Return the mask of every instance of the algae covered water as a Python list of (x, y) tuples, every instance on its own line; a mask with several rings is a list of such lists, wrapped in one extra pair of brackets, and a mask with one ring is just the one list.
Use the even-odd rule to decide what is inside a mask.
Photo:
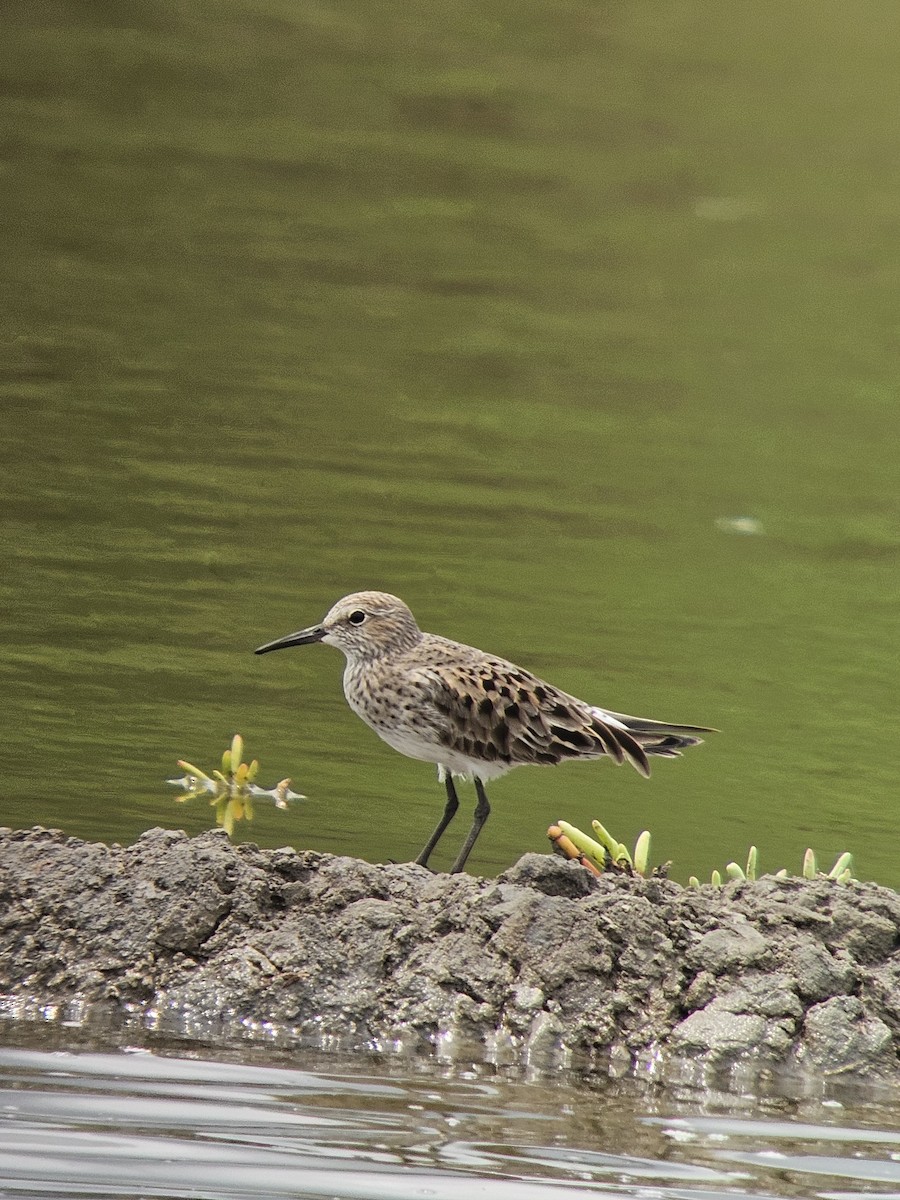
[(308, 799), (287, 815), (266, 808), (242, 837), (382, 859), (412, 858), (433, 826), (443, 798), (430, 770), (384, 748), (344, 707), (335, 652), (319, 647), (255, 661), (254, 646), (317, 620), (340, 595), (365, 586), (399, 593), (426, 629), (502, 654), (601, 706), (719, 727), (723, 734), (681, 763), (659, 763), (650, 784), (601, 763), (517, 772), (499, 783), (472, 870), (493, 873), (544, 842), (551, 821), (603, 822), (628, 844), (646, 827), (682, 881), (760, 848), (762, 869), (798, 868), (807, 845), (829, 864), (850, 848), (861, 876), (896, 885), (894, 766), (882, 735), (898, 691), (896, 643), (897, 481), (897, 74), (883, 50), (895, 31), (895, 7), (878, 1), (730, 11), (707, 0), (599, 8), (568, 0), (484, 6), (259, 3), (94, 5), (4, 5), (2, 173), (0, 395), (3, 411), (4, 782), (0, 821), (128, 842), (153, 824), (206, 827), (206, 806), (176, 808), (163, 783), (183, 757), (209, 770), (238, 731), (272, 783), (289, 775)]

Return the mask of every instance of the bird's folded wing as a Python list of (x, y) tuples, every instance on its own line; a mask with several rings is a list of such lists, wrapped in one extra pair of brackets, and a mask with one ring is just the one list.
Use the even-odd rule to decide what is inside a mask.
[(555, 764), (570, 758), (596, 758), (607, 755), (619, 764), (627, 760), (643, 775), (650, 774), (646, 755), (640, 743), (623, 724), (604, 721), (599, 711), (502, 660), (487, 660), (461, 668), (448, 664), (433, 664), (417, 672), (417, 679), (428, 691), (428, 698), (441, 717), (435, 728), (441, 743), (460, 753), (488, 761), (499, 761), (511, 764)]

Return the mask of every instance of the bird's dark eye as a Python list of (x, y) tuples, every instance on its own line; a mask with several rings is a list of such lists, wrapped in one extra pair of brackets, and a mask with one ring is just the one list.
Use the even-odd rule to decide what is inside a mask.
[(366, 620), (366, 615), (364, 611), (360, 610), (354, 610), (348, 617), (349, 622), (354, 625), (360, 625)]

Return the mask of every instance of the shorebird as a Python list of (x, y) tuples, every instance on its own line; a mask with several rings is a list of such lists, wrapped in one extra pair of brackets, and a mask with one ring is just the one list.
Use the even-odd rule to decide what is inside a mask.
[(478, 798), (472, 826), (450, 873), (461, 872), (491, 810), (484, 784), (521, 765), (555, 765), (565, 760), (609, 758), (618, 764), (629, 762), (643, 777), (650, 774), (648, 756), (674, 757), (703, 739), (695, 735), (714, 731), (708, 727), (667, 723), (634, 717), (592, 705), (561, 690), (511, 662), (441, 636), (422, 632), (408, 606), (395, 595), (367, 590), (340, 598), (320, 623), (257, 647), (255, 654), (318, 642), (336, 646), (345, 654), (344, 691), (349, 707), (389, 745), (408, 757), (437, 765), (439, 778), (446, 786), (446, 802), (442, 817), (415, 862), (424, 866), (460, 806), (453, 777), (472, 777)]

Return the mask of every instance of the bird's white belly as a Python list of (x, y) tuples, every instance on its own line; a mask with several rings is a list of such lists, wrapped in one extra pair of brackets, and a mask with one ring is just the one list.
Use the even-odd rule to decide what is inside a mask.
[(460, 751), (440, 744), (426, 720), (427, 714), (416, 719), (415, 713), (409, 714), (389, 689), (376, 689), (360, 686), (360, 678), (347, 667), (344, 678), (344, 690), (347, 701), (352, 710), (390, 746), (403, 755), (421, 761), (432, 763), (456, 776), (476, 776), (485, 782), (500, 777), (508, 771), (514, 764), (471, 758)]
[(476, 776), (484, 781), (500, 777), (511, 769), (511, 764), (486, 762), (478, 759), (472, 759), (458, 752), (429, 740), (410, 728), (385, 729), (372, 725), (374, 729), (385, 742), (400, 753), (417, 760), (433, 763), (454, 775), (471, 777)]

